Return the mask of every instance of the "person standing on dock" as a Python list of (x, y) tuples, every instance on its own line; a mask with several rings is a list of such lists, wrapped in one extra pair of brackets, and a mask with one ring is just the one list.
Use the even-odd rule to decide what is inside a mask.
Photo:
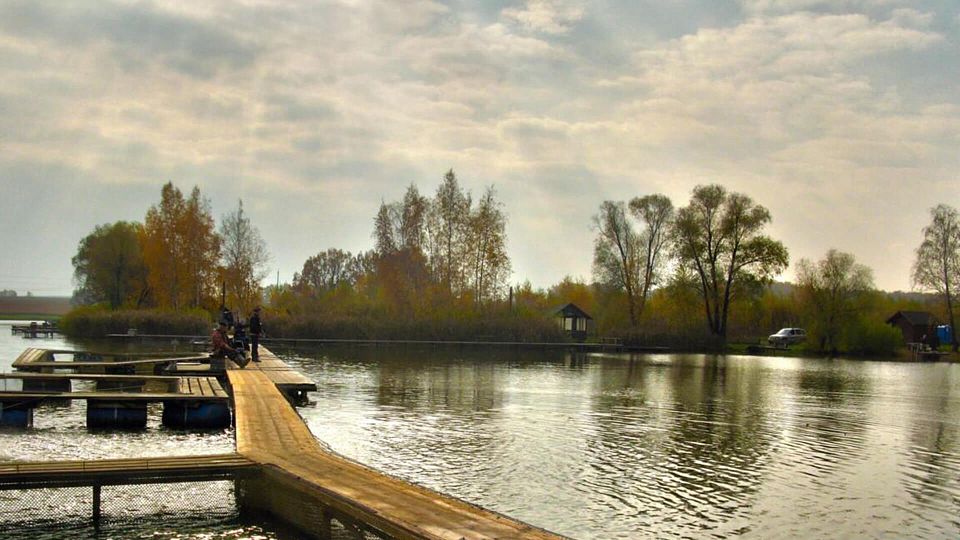
[(220, 311), (220, 316), (219, 323), (225, 323), (228, 329), (234, 326), (234, 317), (232, 311), (224, 305), (221, 305)]
[(212, 344), (213, 348), (212, 357), (225, 357), (237, 363), (241, 368), (245, 367), (248, 361), (243, 351), (239, 351), (231, 346), (228, 334), (226, 322), (220, 321), (217, 329), (215, 329), (211, 337)]
[(259, 355), (258, 353), (259, 341), (262, 331), (262, 324), (260, 316), (261, 308), (260, 306), (256, 306), (253, 311), (253, 315), (249, 318), (249, 329), (251, 340), (251, 352), (252, 360), (259, 363)]

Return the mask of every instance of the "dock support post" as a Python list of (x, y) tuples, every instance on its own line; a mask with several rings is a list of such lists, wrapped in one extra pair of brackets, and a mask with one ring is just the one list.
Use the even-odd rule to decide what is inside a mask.
[(332, 516), (329, 510), (325, 508), (321, 511), (321, 522), (320, 524), (321, 538), (326, 539), (332, 539), (332, 535), (331, 522)]
[(94, 525), (97, 530), (99, 530), (101, 518), (101, 486), (96, 483), (93, 487), (93, 503), (92, 516)]

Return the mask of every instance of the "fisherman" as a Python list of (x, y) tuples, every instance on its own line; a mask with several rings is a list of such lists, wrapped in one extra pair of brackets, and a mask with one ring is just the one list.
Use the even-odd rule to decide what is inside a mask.
[(259, 363), (259, 350), (258, 352), (259, 340), (263, 330), (260, 316), (261, 306), (256, 306), (253, 311), (253, 315), (250, 317), (249, 324), (249, 329), (251, 340), (251, 355), (253, 361)]
[(211, 357), (218, 358), (225, 357), (235, 362), (242, 368), (246, 367), (248, 360), (243, 351), (233, 348), (230, 344), (230, 339), (227, 333), (227, 324), (223, 321), (219, 321), (217, 330), (216, 328), (211, 337), (213, 349)]

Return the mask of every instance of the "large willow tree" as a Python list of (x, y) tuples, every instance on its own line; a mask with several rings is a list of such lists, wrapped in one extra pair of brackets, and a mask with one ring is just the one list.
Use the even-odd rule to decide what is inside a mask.
[(703, 301), (707, 324), (712, 335), (726, 339), (728, 317), (731, 304), (738, 294), (749, 289), (751, 284), (767, 282), (788, 266), (788, 252), (782, 243), (762, 234), (764, 229), (771, 220), (769, 211), (744, 194), (729, 192), (721, 185), (696, 186), (693, 192), (689, 205), (678, 210), (674, 228), (675, 249), (679, 262), (696, 277), (700, 296)]

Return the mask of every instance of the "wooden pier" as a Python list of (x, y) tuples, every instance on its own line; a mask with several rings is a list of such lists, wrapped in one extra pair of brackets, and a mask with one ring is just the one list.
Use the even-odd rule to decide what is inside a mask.
[[(505, 539), (554, 539), (562, 537), (503, 515), (371, 469), (321, 447), (291, 404), (317, 386), (261, 345), (259, 363), (249, 363), (243, 370), (227, 361), (226, 382), (232, 393), (236, 431), (237, 455), (41, 463), (0, 463), (0, 489), (29, 489), (39, 487), (78, 485), (94, 486), (94, 520), (99, 518), (99, 486), (111, 483), (156, 483), (231, 478), (236, 482), (237, 499), (242, 512), (267, 515), (296, 528), (309, 538), (330, 538), (334, 521), (359, 538), (372, 534), (380, 538), (454, 540)], [(69, 377), (101, 381), (171, 384), (163, 377), (92, 374)], [(178, 394), (205, 394), (204, 378), (193, 377), (177, 383)], [(118, 398), (149, 399), (146, 394), (123, 392)], [(41, 354), (32, 353), (32, 360), (23, 365), (42, 366)], [(54, 375), (32, 373), (24, 379)], [(73, 391), (74, 398), (84, 395)]]
[(45, 323), (39, 324), (34, 322), (30, 324), (16, 325), (11, 325), (11, 333), (15, 335), (18, 334), (28, 338), (47, 337), (52, 337), (59, 334), (59, 328), (54, 324)]

